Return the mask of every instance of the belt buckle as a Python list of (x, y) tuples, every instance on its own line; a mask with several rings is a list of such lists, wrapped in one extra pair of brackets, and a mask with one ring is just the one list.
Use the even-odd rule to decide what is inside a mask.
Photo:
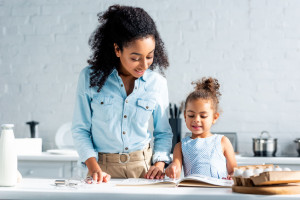
[[(119, 163), (124, 164), (128, 163), (130, 158), (130, 157), (129, 153), (119, 153)], [(127, 161), (122, 162), (121, 160), (121, 156), (124, 155), (125, 155), (127, 159), (125, 160)]]

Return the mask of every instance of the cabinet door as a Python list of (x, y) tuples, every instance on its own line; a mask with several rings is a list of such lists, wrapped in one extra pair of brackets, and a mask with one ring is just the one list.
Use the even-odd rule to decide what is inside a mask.
[(32, 178), (54, 178), (52, 179), (61, 178), (71, 178), (72, 174), (72, 167), (71, 162), (63, 161), (18, 161), (18, 169), (22, 175), (23, 177)]

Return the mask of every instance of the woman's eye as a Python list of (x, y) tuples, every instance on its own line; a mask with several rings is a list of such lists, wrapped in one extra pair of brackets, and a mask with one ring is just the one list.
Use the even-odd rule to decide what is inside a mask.
[(132, 61), (139, 61), (139, 58), (131, 58)]
[(149, 58), (149, 60), (154, 58), (152, 57), (147, 57), (148, 60)]

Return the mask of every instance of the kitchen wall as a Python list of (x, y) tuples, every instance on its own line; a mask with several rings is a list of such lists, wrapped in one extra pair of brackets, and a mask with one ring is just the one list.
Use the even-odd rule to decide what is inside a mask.
[[(39, 131), (44, 143), (43, 149), (55, 148), (54, 137), (58, 127), (72, 118), (75, 91), (79, 72), (86, 66), (90, 53), (88, 44), (88, 38), (97, 25), (97, 13), (106, 9), (114, 3), (143, 7), (155, 20), (166, 47), (170, 60), (170, 67), (166, 72), (169, 88), (170, 102), (180, 103), (192, 89), (191, 82), (205, 76), (213, 76), (220, 80), (222, 93), (221, 104), (223, 112), (213, 131), (233, 131), (238, 133), (238, 148), (241, 153), (252, 153), (252, 138), (257, 137), (262, 130), (268, 130), (272, 136), (278, 138), (278, 154), (296, 155), (296, 149), (292, 140), (300, 136), (300, 25), (300, 1), (294, 0), (154, 0), (117, 1), (104, 0), (0, 0), (0, 123), (15, 123), (15, 137), (29, 137), (29, 129), (24, 122), (35, 119), (40, 122)], [(183, 133), (188, 131), (184, 126)]]

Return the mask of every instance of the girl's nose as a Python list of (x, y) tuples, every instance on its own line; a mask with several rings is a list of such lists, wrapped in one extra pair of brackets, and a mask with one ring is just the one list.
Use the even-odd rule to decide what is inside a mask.
[(200, 122), (201, 120), (200, 121), (200, 116), (196, 116), (194, 119), (195, 122)]

